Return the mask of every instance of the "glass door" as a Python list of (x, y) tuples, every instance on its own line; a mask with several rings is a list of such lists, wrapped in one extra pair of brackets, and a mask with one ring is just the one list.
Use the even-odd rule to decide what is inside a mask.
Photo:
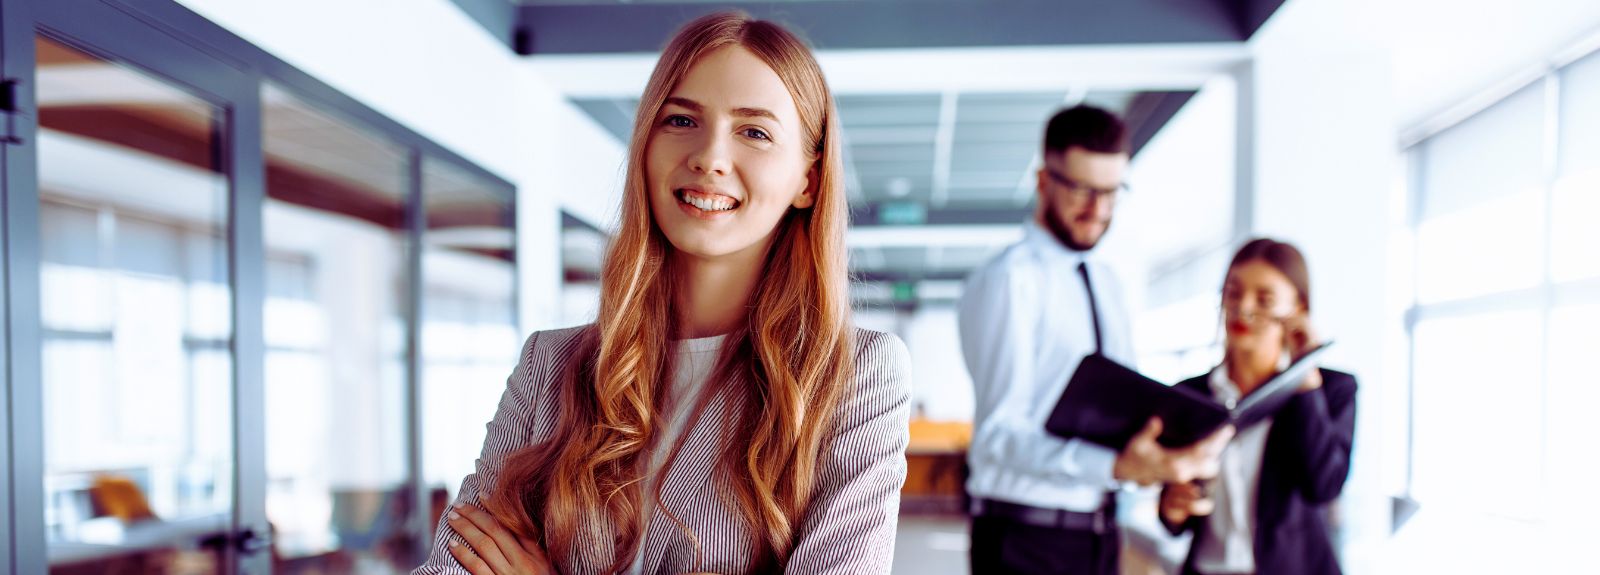
[(40, 336), (45, 448), (45, 525), (52, 573), (85, 573), (129, 569), (144, 573), (221, 571), (217, 554), (199, 542), (230, 527), (233, 504), (231, 292), (227, 244), (228, 180), (220, 159), (224, 109), (124, 64), (98, 57), (42, 34), (36, 38), (40, 276)]
[[(13, 497), (12, 572), (196, 574), (265, 571), (267, 538), (262, 499), (260, 420), (260, 313), (259, 284), (260, 204), (259, 99), (244, 73), (137, 18), (129, 8), (97, 0), (31, 0), (7, 11), (8, 22), (22, 13), (26, 27), (6, 23), (7, 47), (16, 47), (15, 34), (28, 34), (27, 60), (7, 49), (7, 72), (23, 70), (19, 136), (30, 157), (27, 166), (12, 162), (6, 176), (10, 307), (12, 372), (12, 479), (33, 482)], [(16, 420), (21, 413), (36, 413), (34, 421)]]

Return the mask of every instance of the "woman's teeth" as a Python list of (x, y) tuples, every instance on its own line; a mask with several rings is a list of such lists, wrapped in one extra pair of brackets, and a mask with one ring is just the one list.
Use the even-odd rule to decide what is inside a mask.
[(723, 199), (705, 199), (697, 197), (685, 193), (680, 195), (683, 201), (690, 204), (703, 211), (724, 211), (733, 209), (735, 206), (733, 200)]

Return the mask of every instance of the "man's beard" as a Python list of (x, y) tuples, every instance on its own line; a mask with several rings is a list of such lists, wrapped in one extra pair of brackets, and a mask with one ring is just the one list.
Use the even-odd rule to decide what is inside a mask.
[[(1060, 242), (1070, 250), (1082, 252), (1094, 248), (1098, 241), (1104, 237), (1104, 232), (1093, 243), (1085, 244), (1075, 241), (1066, 223), (1055, 208), (1053, 200), (1045, 200), (1044, 210), (1045, 214), (1044, 225)], [(1109, 230), (1109, 220), (1106, 228)]]

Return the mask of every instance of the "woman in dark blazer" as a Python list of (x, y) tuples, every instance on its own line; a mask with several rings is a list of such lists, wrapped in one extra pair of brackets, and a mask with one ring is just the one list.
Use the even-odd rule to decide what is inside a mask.
[[(1270, 419), (1237, 431), (1222, 457), (1220, 476), (1205, 484), (1167, 484), (1161, 495), (1161, 520), (1172, 532), (1194, 531), (1193, 544), (1181, 571), (1186, 574), (1221, 575), (1245, 573), (1311, 575), (1341, 573), (1326, 519), (1326, 506), (1340, 495), (1349, 472), (1357, 383), (1351, 374), (1320, 368), (1309, 376), (1293, 399)], [(1226, 334), (1224, 362), (1211, 373), (1179, 383), (1230, 405), (1249, 395), (1281, 369), (1284, 360), (1298, 357), (1319, 345), (1308, 319), (1310, 308), (1309, 278), (1304, 258), (1294, 246), (1268, 239), (1256, 239), (1242, 247), (1231, 262), (1221, 295)]]

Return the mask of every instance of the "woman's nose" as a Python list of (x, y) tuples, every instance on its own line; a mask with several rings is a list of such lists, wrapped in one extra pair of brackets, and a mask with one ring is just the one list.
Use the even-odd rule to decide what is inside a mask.
[(731, 169), (731, 159), (729, 154), (727, 138), (713, 134), (702, 139), (697, 143), (697, 147), (689, 158), (689, 166), (694, 172), (720, 176), (728, 174)]

